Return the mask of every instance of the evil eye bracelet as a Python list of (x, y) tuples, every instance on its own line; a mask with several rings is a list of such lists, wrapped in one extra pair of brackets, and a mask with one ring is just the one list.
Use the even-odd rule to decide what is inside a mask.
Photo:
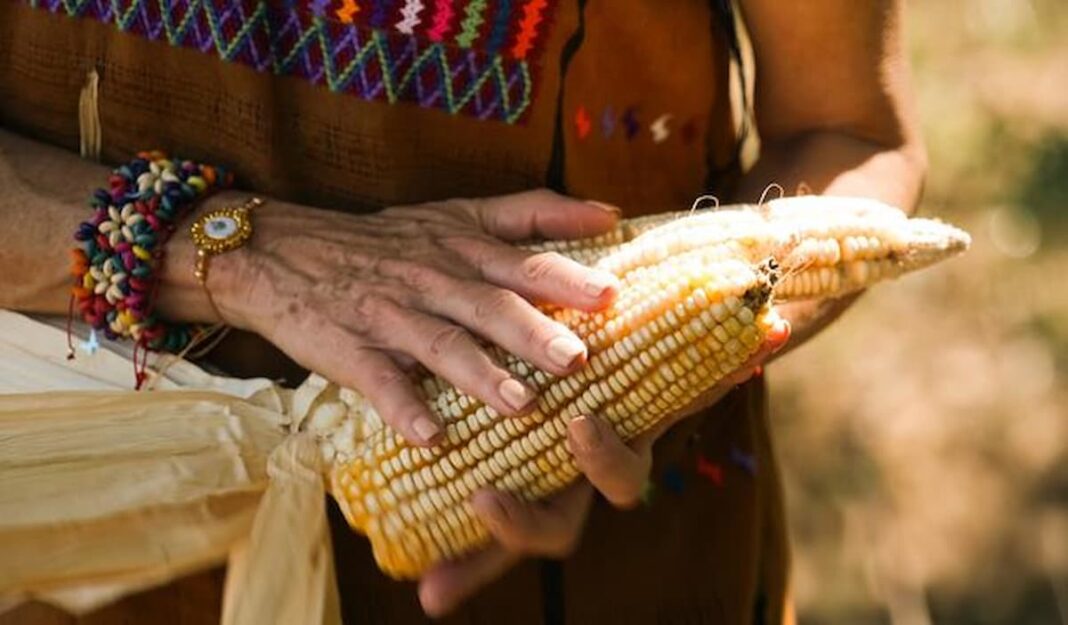
[(167, 323), (155, 313), (154, 309), (164, 246), (181, 218), (201, 199), (213, 191), (230, 183), (230, 176), (222, 169), (186, 160), (168, 158), (163, 152), (140, 152), (135, 159), (113, 171), (108, 180), (108, 189), (96, 189), (89, 201), (94, 215), (79, 226), (74, 236), (79, 245), (72, 249), (72, 273), (75, 278), (71, 293), (72, 314), (76, 309), (87, 324), (110, 339), (129, 338), (135, 342), (135, 348), (176, 352), (188, 345), (198, 331), (196, 325)]

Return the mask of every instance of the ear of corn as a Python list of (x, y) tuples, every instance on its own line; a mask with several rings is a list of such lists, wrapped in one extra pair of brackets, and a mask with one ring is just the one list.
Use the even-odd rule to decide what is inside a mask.
[(871, 199), (809, 196), (774, 200), (760, 206), (742, 205), (654, 215), (621, 222), (613, 231), (588, 239), (539, 243), (528, 247), (541, 251), (555, 251), (588, 265), (616, 273), (697, 247), (725, 258), (733, 258), (755, 263), (774, 257), (783, 268), (783, 279), (775, 286), (775, 301), (839, 297), (911, 271), (918, 270), (965, 251), (971, 239), (963, 230), (936, 220), (907, 217), (902, 211)]
[(611, 422), (626, 440), (685, 407), (727, 373), (734, 371), (761, 345), (766, 327), (771, 286), (768, 272), (737, 261), (706, 262), (699, 250), (668, 258), (657, 266), (637, 269), (624, 278), (620, 296), (612, 309), (597, 313), (556, 312), (554, 316), (584, 339), (589, 349), (589, 366), (575, 374), (561, 379), (538, 370), (518, 358), (498, 352), (505, 366), (540, 392), (535, 412), (522, 418), (499, 418), (493, 409), (430, 376), (422, 384), (430, 405), (446, 424), (446, 441), (437, 449), (415, 449), (389, 429), (380, 430), (350, 452), (343, 441), (335, 445), (337, 467), (332, 474), (332, 487), (349, 522), (369, 537), (379, 564), (386, 572), (399, 577), (414, 577), (438, 560), (460, 555), (487, 541), (486, 529), (477, 521), (467, 501), (477, 488), (492, 486), (533, 501), (563, 488), (579, 475), (565, 444), (567, 423), (582, 414), (598, 414)]
[(536, 411), (522, 418), (500, 418), (491, 408), (431, 375), (419, 380), (430, 407), (446, 425), (445, 442), (432, 449), (413, 447), (385, 426), (359, 394), (345, 389), (318, 407), (305, 427), (317, 433), (330, 464), (331, 490), (350, 524), (370, 538), (377, 562), (384, 572), (399, 578), (414, 578), (437, 562), (463, 555), (490, 540), (467, 501), (476, 490), (489, 485), (530, 501), (558, 492), (579, 475), (565, 442), (569, 419), (595, 413), (610, 422), (627, 441), (664, 419), (684, 413), (689, 405), (758, 350), (774, 318), (771, 301), (839, 296), (952, 255), (967, 247), (967, 234), (939, 222), (909, 219), (898, 210), (869, 201), (826, 198), (797, 198), (771, 202), (759, 208), (743, 207), (626, 220), (614, 231), (589, 240), (532, 244), (531, 249), (552, 250), (617, 274), (623, 286), (612, 308), (596, 313), (546, 309), (547, 313), (574, 331), (589, 346), (589, 365), (564, 379), (552, 376), (501, 350), (492, 348), (499, 361), (540, 393)]

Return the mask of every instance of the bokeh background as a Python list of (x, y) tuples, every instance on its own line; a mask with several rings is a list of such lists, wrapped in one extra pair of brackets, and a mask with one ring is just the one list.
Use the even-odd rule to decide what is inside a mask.
[(915, 0), (907, 10), (916, 87), (930, 154), (930, 175), (921, 214), (941, 216), (967, 228), (975, 238), (967, 256), (870, 292), (833, 328), (771, 368), (774, 429), (783, 466), (795, 553), (795, 591), (801, 623), (984, 624), (1068, 624), (1068, 2), (1064, 0)]

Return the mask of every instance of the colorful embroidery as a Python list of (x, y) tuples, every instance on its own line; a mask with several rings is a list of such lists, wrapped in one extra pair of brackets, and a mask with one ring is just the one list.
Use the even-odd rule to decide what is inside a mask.
[(336, 15), (339, 20), (344, 23), (351, 23), (355, 14), (359, 12), (360, 8), (353, 0), (343, 0), (341, 8), (336, 11)]
[(667, 126), (668, 122), (672, 119), (672, 115), (668, 114), (664, 114), (655, 119), (653, 123), (649, 126), (654, 143), (661, 143), (665, 141), (671, 133)]
[(682, 471), (677, 467), (672, 466), (665, 469), (662, 478), (665, 489), (674, 494), (681, 494), (685, 488), (685, 477)]
[(602, 133), (605, 138), (611, 138), (615, 128), (616, 122), (614, 109), (610, 106), (607, 106), (604, 111), (601, 118), (601, 125)]
[(523, 9), (523, 17), (519, 26), (520, 30), (516, 38), (516, 42), (512, 50), (512, 55), (519, 60), (525, 58), (531, 49), (538, 34), (538, 25), (544, 20), (543, 13), (548, 4), (547, 0), (528, 0)]
[(755, 455), (746, 453), (737, 447), (732, 447), (730, 451), (730, 460), (735, 464), (743, 469), (747, 474), (754, 475), (757, 473), (757, 460)]
[[(622, 115), (617, 115), (616, 110), (612, 105), (607, 105), (597, 113), (595, 108), (592, 114), (586, 107), (580, 105), (575, 111), (572, 121), (579, 139), (584, 139), (588, 136), (592, 119), (597, 119), (603, 139), (611, 139), (615, 134), (617, 126), (622, 126), (621, 133), (629, 140), (633, 140), (643, 129), (638, 117), (638, 107), (632, 106), (625, 109)], [(681, 125), (674, 113), (661, 113), (647, 127), (653, 144), (664, 144), (674, 137), (684, 145), (691, 146), (698, 135), (698, 119), (689, 116)], [(754, 375), (759, 375), (759, 367), (754, 370)]]
[[(218, 55), (224, 61), (246, 64), (257, 70), (300, 77), (334, 91), (391, 103), (406, 102), (459, 114), (514, 123), (519, 122), (531, 104), (536, 66), (531, 60), (546, 39), (546, 22), (556, 0), (502, 1), (489, 12), (486, 0), (193, 0), (24, 0), (34, 7), (69, 16), (94, 19), (145, 38)], [(447, 40), (451, 32), (457, 32), (454, 42)]]
[(496, 0), (495, 7), (494, 16), (486, 46), (488, 51), (495, 52), (502, 48), (506, 31), (509, 24), (509, 15), (513, 8), (513, 0)]
[(414, 28), (420, 24), (419, 12), (425, 7), (420, 0), (407, 0), (405, 5), (401, 12), (403, 18), (397, 23), (396, 30), (401, 33), (410, 35), (414, 34)]
[(462, 48), (470, 48), (475, 40), (479, 35), (479, 29), (484, 19), (483, 14), (487, 7), (486, 0), (471, 0), (468, 5), (465, 11), (465, 15), (460, 34), (457, 38), (456, 43)]
[(373, 8), (370, 17), (369, 26), (373, 28), (383, 28), (387, 26), (388, 21), (392, 6), (395, 0), (380, 0), (372, 3)]
[(435, 11), (432, 22), (434, 24), (428, 33), (429, 38), (433, 41), (439, 42), (443, 40), (445, 36), (451, 27), (451, 20), (455, 13), (452, 6), (452, 0), (437, 0), (435, 7)]
[(718, 464), (702, 456), (697, 456), (696, 473), (708, 480), (717, 487), (723, 486), (724, 480), (723, 468)]
[(585, 107), (579, 106), (575, 114), (574, 122), (579, 140), (584, 139), (589, 135), (592, 126), (590, 117)]

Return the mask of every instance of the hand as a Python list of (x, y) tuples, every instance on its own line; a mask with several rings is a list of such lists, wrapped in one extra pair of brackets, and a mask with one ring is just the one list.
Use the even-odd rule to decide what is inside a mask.
[(505, 415), (519, 415), (533, 406), (536, 394), (486, 353), (475, 337), (484, 338), (554, 374), (565, 375), (584, 365), (587, 348), (570, 330), (539, 312), (532, 301), (591, 311), (609, 305), (618, 287), (614, 275), (588, 268), (554, 253), (535, 253), (518, 249), (507, 242), (536, 238), (571, 238), (594, 235), (612, 228), (619, 212), (542, 190), (489, 199), (456, 200), (385, 210), (374, 215), (356, 216), (270, 201), (253, 215), (255, 232), (248, 246), (214, 258), (207, 285), (226, 323), (261, 334), (300, 364), (365, 395), (388, 424), (414, 444), (431, 445), (440, 439), (443, 427), (424, 402), (405, 371), (417, 362)]
[[(422, 578), (419, 585), (419, 597), (426, 614), (437, 617), (449, 612), (482, 587), (497, 578), (525, 556), (561, 558), (569, 556), (578, 545), (595, 487), (615, 508), (631, 509), (640, 502), (652, 464), (652, 446), (661, 435), (684, 416), (663, 421), (627, 444), (622, 441), (608, 423), (595, 416), (578, 417), (569, 423), (568, 446), (586, 479), (574, 484), (550, 499), (538, 502), (524, 502), (506, 493), (488, 489), (477, 492), (472, 499), (472, 505), (495, 539), (494, 544), (463, 559), (438, 565)], [(753, 375), (755, 369), (786, 344), (790, 334), (789, 323), (780, 319), (769, 334), (763, 348), (732, 375), (725, 378), (693, 404), (690, 414), (713, 404)]]

